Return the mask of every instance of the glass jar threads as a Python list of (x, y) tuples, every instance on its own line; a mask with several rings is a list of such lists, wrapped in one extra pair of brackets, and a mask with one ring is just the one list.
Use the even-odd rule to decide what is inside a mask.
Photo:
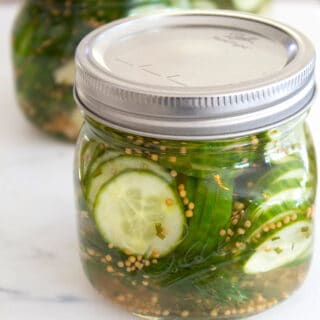
[(105, 26), (89, 34), (79, 45), (76, 56), (77, 71), (74, 95), (85, 116), (85, 123), (78, 139), (75, 178), (79, 212), (79, 226), (81, 257), (88, 278), (101, 293), (140, 316), (157, 319), (176, 319), (239, 318), (263, 311), (284, 299), (300, 286), (308, 269), (312, 253), (314, 204), (317, 179), (314, 149), (305, 119), (315, 92), (314, 68), (315, 54), (311, 42), (297, 31), (268, 19), (228, 12), (166, 13), (166, 14), (121, 20)]

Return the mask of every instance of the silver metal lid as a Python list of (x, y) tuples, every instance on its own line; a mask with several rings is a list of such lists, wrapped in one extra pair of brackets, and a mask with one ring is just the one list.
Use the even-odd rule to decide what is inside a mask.
[(169, 13), (120, 20), (97, 29), (84, 38), (78, 47), (76, 55), (77, 72), (75, 86), (75, 96), (85, 113), (97, 120), (115, 128), (142, 135), (174, 139), (201, 140), (239, 136), (264, 130), (276, 126), (302, 114), (308, 109), (315, 91), (314, 70), (315, 66), (315, 51), (309, 40), (297, 31), (271, 20), (251, 15), (221, 11), (203, 12), (191, 12)]

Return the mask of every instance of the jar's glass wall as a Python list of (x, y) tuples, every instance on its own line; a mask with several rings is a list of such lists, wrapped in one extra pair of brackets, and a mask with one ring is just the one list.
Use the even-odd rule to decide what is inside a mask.
[(74, 52), (77, 45), (84, 36), (95, 28), (111, 21), (131, 15), (160, 12), (160, 10), (178, 8), (188, 9), (197, 8), (238, 8), (244, 10), (258, 11), (268, 0), (248, 1), (252, 4), (248, 7), (238, 7), (244, 1), (194, 0), (121, 0), (116, 1), (66, 0), (27, 0), (16, 20), (13, 31), (13, 53), (18, 101), (23, 111), (33, 123), (44, 131), (57, 136), (71, 140), (75, 140), (79, 131), (82, 121), (72, 97), (72, 89), (75, 70), (74, 61)]
[(79, 212), (78, 219), (82, 263), (89, 279), (101, 293), (139, 315), (158, 318), (180, 318), (199, 319), (211, 317), (224, 318), (237, 318), (259, 312), (276, 304), (292, 293), (302, 282), (308, 269), (312, 252), (313, 226), (313, 216), (316, 186), (316, 169), (314, 149), (308, 129), (301, 119), (269, 131), (237, 139), (201, 142), (159, 140), (128, 134), (107, 128), (88, 118), (80, 134), (77, 149), (75, 180)]

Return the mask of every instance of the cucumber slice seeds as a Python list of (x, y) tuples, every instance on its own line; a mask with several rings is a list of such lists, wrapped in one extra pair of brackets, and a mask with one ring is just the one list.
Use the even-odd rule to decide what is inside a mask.
[(299, 221), (285, 227), (265, 240), (255, 249), (255, 253), (248, 259), (244, 266), (244, 271), (249, 274), (266, 272), (290, 263), (296, 259), (311, 247), (312, 241), (311, 233), (312, 225), (309, 221)]
[(124, 171), (105, 184), (99, 191), (94, 207), (95, 220), (98, 228), (105, 240), (112, 243), (117, 247), (123, 250), (129, 250), (132, 254), (141, 255), (148, 257), (155, 255), (162, 257), (175, 248), (181, 240), (184, 229), (185, 220), (180, 200), (175, 192), (167, 182), (167, 181), (153, 173), (141, 170), (133, 170), (131, 171)]

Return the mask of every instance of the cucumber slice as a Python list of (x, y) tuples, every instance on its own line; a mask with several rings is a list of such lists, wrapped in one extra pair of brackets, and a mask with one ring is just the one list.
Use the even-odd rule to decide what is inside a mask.
[(293, 201), (297, 202), (296, 203), (295, 207), (301, 205), (310, 198), (310, 194), (311, 190), (305, 186), (306, 183), (302, 182), (298, 179), (288, 179), (279, 181), (273, 184), (267, 189), (262, 192), (262, 199), (257, 200), (250, 205), (247, 210), (247, 217), (252, 221), (256, 220), (273, 206), (280, 205)]
[(115, 158), (121, 155), (121, 153), (116, 151), (112, 151), (108, 150), (109, 151), (106, 151), (95, 159), (91, 163), (87, 168), (85, 178), (84, 177), (85, 182), (88, 181), (93, 174), (97, 172), (98, 171), (96, 171), (101, 164), (107, 161)]
[[(159, 176), (149, 171), (137, 170), (128, 170), (119, 174), (104, 185), (99, 192), (94, 207), (94, 215), (97, 227), (105, 241), (112, 244), (122, 250), (128, 250), (134, 254), (150, 257), (156, 251), (159, 257), (163, 256), (169, 253), (181, 242), (185, 228), (185, 221), (183, 208), (178, 196), (174, 190), (166, 180)], [(159, 227), (164, 231), (162, 235), (159, 234)]]
[(306, 138), (304, 126), (299, 124), (299, 127), (293, 127), (292, 124), (288, 125), (281, 130), (273, 130), (266, 132), (265, 136), (268, 141), (264, 147), (264, 150), (266, 161), (274, 165), (279, 164), (283, 164), (287, 162), (292, 160), (293, 157), (304, 159), (306, 155), (304, 150), (305, 148)]
[(297, 207), (297, 202), (290, 201), (280, 204), (282, 205), (276, 205), (272, 207), (267, 211), (262, 214), (257, 220), (253, 222), (251, 228), (247, 231), (246, 236), (247, 241), (253, 240), (257, 234), (263, 233), (264, 228), (272, 225), (276, 225), (279, 220), (282, 224), (285, 217), (295, 216), (294, 215), (305, 217), (305, 210), (307, 209), (302, 206)]
[(104, 152), (104, 146), (102, 143), (94, 142), (87, 142), (82, 148), (81, 152), (81, 156), (80, 158), (82, 162), (81, 161), (80, 168), (80, 176), (82, 181), (84, 181), (84, 177), (86, 176), (87, 171), (90, 166), (90, 165), (100, 154)]
[(275, 166), (260, 178), (257, 180), (256, 185), (257, 189), (261, 190), (263, 187), (264, 189), (268, 186), (278, 181), (283, 180), (290, 178), (303, 179), (306, 177), (306, 170), (302, 160), (295, 157), (290, 157), (287, 162)]
[(312, 230), (312, 223), (308, 220), (304, 220), (295, 222), (268, 236), (255, 250), (255, 251), (247, 261), (244, 266), (244, 271), (249, 274), (254, 274), (263, 272), (267, 272), (290, 263), (301, 256), (312, 244), (312, 238), (309, 231)]
[(173, 179), (167, 171), (154, 162), (140, 157), (132, 156), (121, 156), (114, 159), (107, 161), (103, 163), (97, 168), (88, 181), (87, 196), (87, 200), (90, 205), (94, 204), (97, 194), (102, 186), (107, 182), (113, 177), (123, 171), (129, 169), (134, 169), (149, 170), (155, 173), (166, 180), (168, 183), (172, 183)]
[(223, 180), (224, 187), (219, 186), (216, 182), (208, 182), (209, 192), (207, 198), (208, 203), (206, 205), (205, 210), (206, 220), (207, 220), (206, 224), (209, 228), (204, 228), (200, 227), (201, 232), (203, 232), (201, 239), (202, 239), (202, 243), (206, 245), (206, 249), (202, 251), (205, 253), (212, 254), (212, 252), (217, 250), (217, 247), (221, 238), (219, 234), (221, 229), (227, 229), (230, 224), (231, 220), (233, 203), (233, 179), (224, 177)]
[(214, 250), (216, 250), (220, 239), (219, 231), (226, 228), (230, 223), (232, 211), (233, 197), (233, 179), (229, 179), (227, 180), (223, 178), (223, 187), (218, 185), (213, 179), (198, 179), (196, 185), (187, 185), (187, 193), (189, 198), (190, 188), (192, 191), (192, 198), (194, 198), (195, 207), (193, 216), (189, 221), (188, 230), (185, 238), (181, 245), (176, 249), (180, 252), (183, 253), (185, 262), (193, 260), (195, 256), (201, 256), (204, 258), (213, 254)]
[(308, 179), (308, 175), (305, 169), (301, 168), (300, 169), (292, 170), (291, 170), (287, 172), (275, 179), (273, 183), (275, 183), (282, 180), (295, 179), (299, 179), (303, 181), (307, 181)]

